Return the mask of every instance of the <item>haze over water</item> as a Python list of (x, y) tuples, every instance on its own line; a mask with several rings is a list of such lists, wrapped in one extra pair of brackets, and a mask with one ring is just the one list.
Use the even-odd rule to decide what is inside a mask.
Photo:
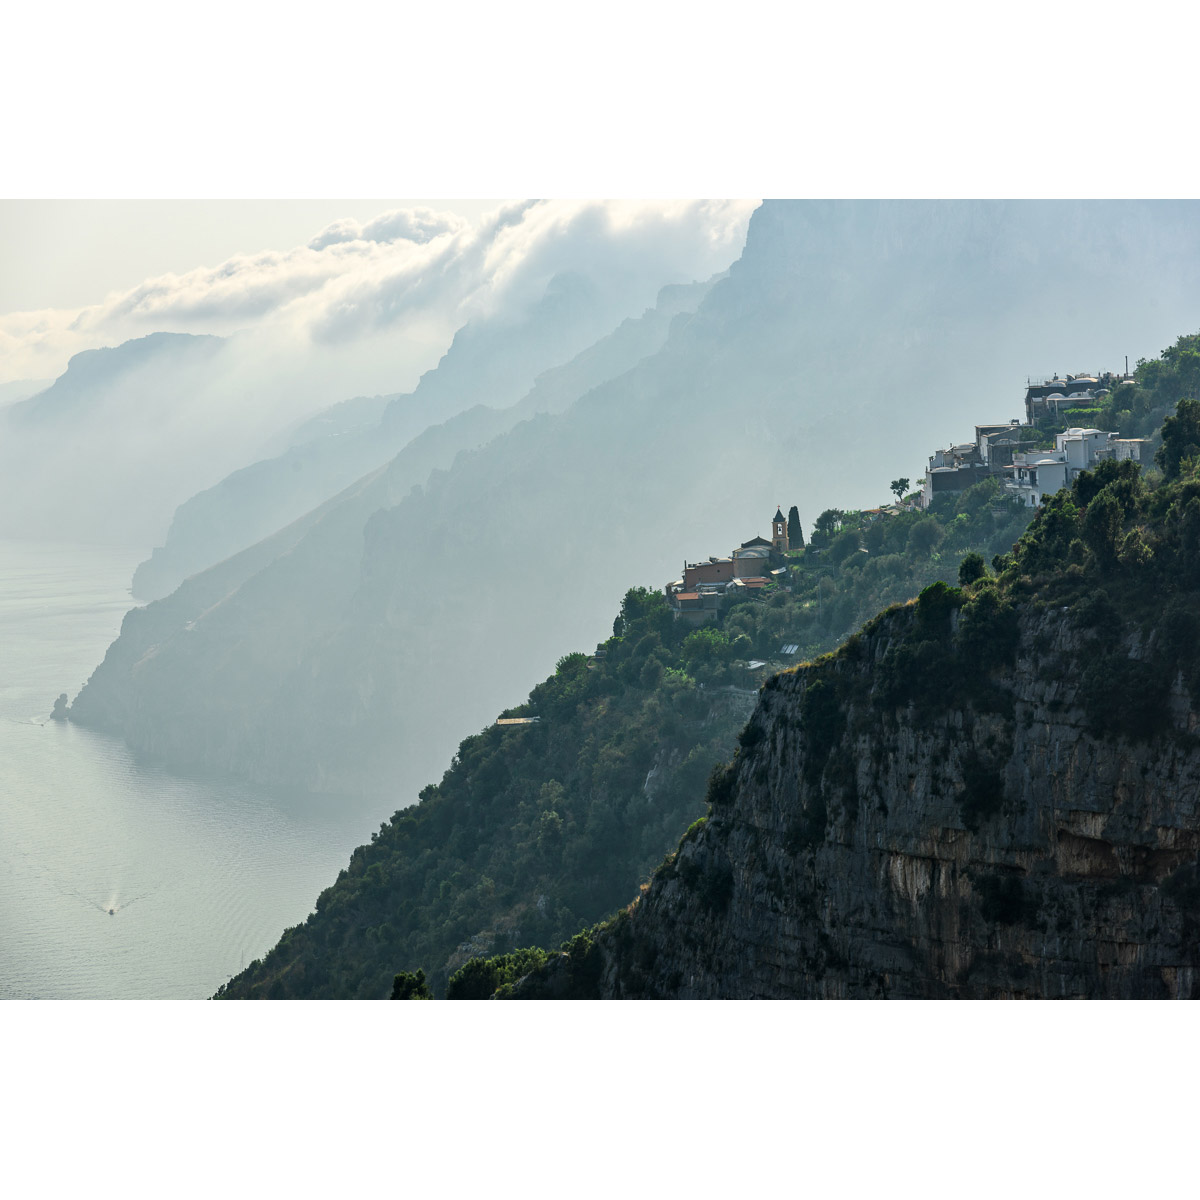
[(121, 742), (68, 724), (47, 721), (55, 696), (64, 691), (73, 697), (119, 630), (122, 616), (133, 603), (127, 587), (137, 553), (60, 544), (0, 541), (0, 998), (201, 998), (211, 995), (227, 978), (271, 947), (286, 927), (301, 921), (384, 814), (285, 799), (229, 782), (187, 780), (136, 762)]

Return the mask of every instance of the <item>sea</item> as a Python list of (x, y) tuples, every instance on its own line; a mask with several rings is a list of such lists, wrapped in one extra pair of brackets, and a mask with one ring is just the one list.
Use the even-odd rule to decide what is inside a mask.
[(140, 554), (120, 548), (0, 540), (0, 998), (61, 999), (204, 998), (272, 946), (286, 928), (303, 921), (359, 844), (390, 814), (373, 804), (273, 793), (225, 779), (184, 778), (138, 760), (120, 740), (48, 718), (59, 693), (74, 697), (119, 631), (123, 615), (135, 604), (128, 585)]

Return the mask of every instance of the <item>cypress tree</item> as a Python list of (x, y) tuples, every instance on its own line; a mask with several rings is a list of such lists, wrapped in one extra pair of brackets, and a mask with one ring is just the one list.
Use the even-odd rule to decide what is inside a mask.
[(787, 521), (787, 529), (789, 549), (801, 549), (805, 546), (797, 507), (793, 505), (789, 510)]

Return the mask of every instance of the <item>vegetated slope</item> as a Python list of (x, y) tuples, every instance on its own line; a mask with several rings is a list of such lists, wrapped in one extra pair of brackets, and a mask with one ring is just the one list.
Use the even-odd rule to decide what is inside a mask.
[(1197, 997), (1200, 986), (1200, 403), (1186, 399), (1164, 427), (1163, 480), (1144, 481), (1134, 463), (1104, 463), (1050, 500), (1012, 554), (997, 560), (998, 573), (960, 589), (935, 584), (910, 605), (883, 613), (834, 655), (769, 681), (732, 762), (709, 789), (709, 817), (692, 829), (643, 894), (607, 925), (583, 934), (520, 981), (504, 960), (469, 965), (522, 997)]
[[(761, 207), (752, 219), (744, 253), (691, 317), (677, 317), (662, 349), (553, 414), (524, 421), (366, 522), (351, 599), (332, 614), (273, 634), (273, 607), (292, 604), (275, 586), (243, 587), (208, 624), (214, 640), (199, 658), (182, 628), (144, 637), (131, 628), (129, 645), (89, 685), (86, 719), (118, 732), (140, 751), (158, 748), (175, 768), (218, 766), (270, 785), (405, 798), (433, 775), (465, 735), (538, 681), (546, 661), (596, 637), (629, 582), (661, 578), (663, 562), (726, 551), (748, 535), (747, 514), (760, 512), (764, 528), (777, 503), (849, 507), (913, 462), (921, 463), (947, 426), (995, 418), (996, 395), (1020, 398), (1012, 383), (1013, 362), (1046, 362), (1051, 352), (1099, 358), (1109, 326), (1145, 320), (1146, 294), (1173, 295), (1193, 258), (1197, 229), (1177, 226), (1194, 208), (1120, 207), (1135, 263), (1113, 266), (1114, 287), (1092, 287), (1096, 236), (1105, 231), (1107, 208), (986, 205), (817, 205), (778, 203)], [(1088, 305), (1086, 322), (1066, 330), (1052, 289), (1029, 288), (1028, 272), (1074, 278)], [(237, 650), (246, 629), (265, 631), (252, 678)], [(294, 575), (287, 586), (326, 593), (330, 581)], [(1163, 231), (1178, 236), (1168, 257), (1154, 249)]]
[(399, 966), (424, 967), (438, 992), (457, 965), (472, 954), (534, 942), (554, 946), (580, 925), (612, 912), (701, 810), (707, 772), (725, 755), (753, 700), (753, 694), (702, 688), (687, 668), (706, 673), (661, 595), (635, 590), (627, 594), (605, 657), (592, 661), (579, 652), (562, 658), (554, 674), (532, 690), (528, 703), (503, 715), (539, 717), (536, 725), (491, 727), (463, 742), (440, 784), (424, 788), (419, 805), (396, 813), (353, 858), (304, 924), (288, 930), (273, 950), (222, 987), (220, 998), (387, 997)]
[[(672, 622), (662, 595), (638, 590), (626, 594), (615, 634), (589, 669), (582, 655), (568, 656), (519, 711), (543, 718), (535, 728), (494, 728), (464, 742), (439, 788), (426, 788), (420, 805), (396, 814), (369, 847), (362, 847), (306, 925), (288, 933), (270, 955), (228, 984), (227, 996), (380, 995), (397, 971), (428, 970), (440, 994), (450, 975), (469, 955), (521, 945), (555, 946), (582, 921), (612, 911), (657, 860), (655, 847), (670, 845), (702, 808), (699, 801), (710, 766), (727, 757), (766, 670), (747, 665), (756, 654), (776, 662), (781, 641), (812, 640), (823, 649), (835, 644), (824, 615), (840, 606), (854, 618), (878, 593), (906, 595), (956, 569), (957, 558), (931, 553), (924, 539), (912, 539), (913, 515), (883, 516), (882, 550), (893, 540), (900, 549), (879, 558), (884, 567), (864, 578), (860, 560), (824, 559), (819, 551), (794, 555), (789, 573), (794, 590), (774, 585), (734, 605), (719, 625), (693, 630)], [(1024, 508), (995, 517), (992, 484), (982, 484), (936, 513), (918, 517), (939, 545), (977, 553), (996, 537), (1017, 537), (1031, 515)], [(489, 977), (456, 980), (456, 996), (487, 986)], [(824, 582), (835, 600), (822, 602), (814, 590)]]
[[(583, 332), (594, 328), (596, 317), (581, 281), (555, 279), (540, 304), (519, 321), (462, 328), (437, 366), (423, 375), (414, 392), (345, 402), (299, 429), (296, 443), (275, 457), (248, 465), (184, 502), (176, 512), (166, 540), (135, 572), (132, 589), (139, 598), (157, 599), (167, 595), (186, 578), (267, 537), (390, 460), (421, 430), (447, 422), (463, 411), (481, 406), (509, 412), (508, 422), (491, 421), (489, 436), (537, 413), (560, 411), (590, 388), (625, 371), (660, 347), (675, 316), (697, 305), (712, 282), (664, 286), (654, 307), (575, 354)], [(467, 437), (456, 449), (470, 449), (480, 443)], [(435, 466), (449, 467), (453, 454)]]

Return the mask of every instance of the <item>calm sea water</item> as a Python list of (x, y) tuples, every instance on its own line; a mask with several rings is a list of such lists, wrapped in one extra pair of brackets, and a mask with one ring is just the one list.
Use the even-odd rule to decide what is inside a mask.
[(388, 813), (269, 794), (233, 783), (187, 780), (136, 762), (121, 741), (46, 719), (58, 693), (73, 697), (116, 635), (132, 600), (127, 589), (138, 555), (89, 547), (0, 541), (0, 998), (202, 998), (272, 945), (286, 927), (304, 920), (322, 891)]

